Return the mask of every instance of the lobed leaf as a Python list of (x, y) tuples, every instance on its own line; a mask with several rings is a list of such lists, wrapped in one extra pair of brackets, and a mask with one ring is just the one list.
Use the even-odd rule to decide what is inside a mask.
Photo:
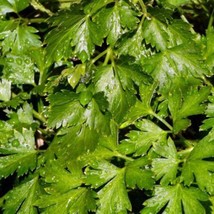
[(189, 213), (196, 214), (198, 213), (205, 214), (206, 212), (200, 201), (208, 201), (208, 195), (196, 188), (192, 187), (187, 188), (182, 186), (181, 184), (178, 184), (174, 186), (166, 186), (164, 187), (160, 186), (156, 186), (155, 189), (154, 193), (154, 197), (151, 198), (144, 202), (145, 208), (140, 212), (143, 214), (153, 213), (155, 214), (160, 212), (158, 211), (163, 211), (166, 213)]
[(3, 177), (7, 177), (15, 172), (17, 172), (18, 176), (20, 176), (27, 173), (30, 170), (34, 170), (36, 166), (36, 157), (37, 155), (36, 151), (33, 151), (29, 152), (25, 151), (23, 153), (19, 152), (21, 153), (11, 154), (6, 156), (0, 157), (0, 172), (1, 178)]
[(3, 205), (3, 209), (5, 214), (16, 213), (23, 213), (36, 214), (37, 212), (37, 210), (35, 206), (34, 208), (34, 203), (38, 195), (39, 190), (38, 185), (38, 177), (36, 177), (24, 183), (19, 185), (20, 186), (15, 187), (10, 191), (3, 197), (5, 201)]
[(99, 206), (97, 212), (98, 213), (107, 213), (109, 212), (113, 214), (120, 213), (127, 213), (127, 210), (131, 210), (131, 204), (129, 200), (124, 181), (125, 171), (124, 169), (120, 169), (115, 177), (111, 180), (98, 192), (99, 202)]
[(28, 6), (30, 1), (28, 0), (11, 0), (13, 1), (7, 0), (2, 0), (0, 7), (0, 15), (5, 15), (7, 13), (13, 12), (17, 13), (24, 9)]
[(214, 163), (212, 160), (214, 152), (213, 130), (211, 130), (209, 134), (198, 143), (194, 148), (187, 159), (183, 167), (182, 172), (182, 177), (186, 185), (190, 185), (194, 182), (196, 182), (200, 189), (209, 193), (212, 194), (214, 193), (213, 185), (214, 177)]

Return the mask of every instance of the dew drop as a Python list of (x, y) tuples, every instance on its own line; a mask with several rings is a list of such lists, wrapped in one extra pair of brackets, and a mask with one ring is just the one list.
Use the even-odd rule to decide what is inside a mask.
[(9, 62), (14, 62), (14, 59), (11, 57), (6, 60)]
[(22, 64), (22, 59), (18, 58), (17, 57), (16, 62), (19, 66), (20, 65)]
[(25, 59), (24, 61), (26, 64), (30, 64), (30, 60), (29, 59)]

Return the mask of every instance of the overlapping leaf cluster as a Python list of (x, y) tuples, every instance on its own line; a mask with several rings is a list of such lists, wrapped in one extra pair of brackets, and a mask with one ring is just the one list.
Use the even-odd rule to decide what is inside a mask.
[(0, 205), (2, 213), (101, 213), (176, 213), (193, 214), (212, 213), (214, 209), (214, 108), (213, 89), (214, 53), (213, 4), (209, 1), (202, 1), (206, 25), (203, 34), (197, 31), (197, 9), (198, 1), (182, 0), (147, 1), (137, 0), (111, 0), (75, 1), (3, 0), (0, 4), (0, 108), (1, 112), (0, 121)]

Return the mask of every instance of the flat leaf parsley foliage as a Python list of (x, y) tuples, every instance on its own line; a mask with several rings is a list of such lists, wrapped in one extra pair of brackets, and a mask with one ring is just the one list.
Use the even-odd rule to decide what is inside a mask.
[(213, 2), (209, 0), (156, 0), (152, 1), (146, 0), (95, 0), (91, 1), (81, 0), (60, 1), (26, 0), (1, 0), (0, 7), (0, 150), (0, 213), (18, 213), (98, 213), (102, 214), (111, 213), (174, 213), (195, 214), (212, 213), (214, 209), (214, 108), (213, 87), (214, 53)]

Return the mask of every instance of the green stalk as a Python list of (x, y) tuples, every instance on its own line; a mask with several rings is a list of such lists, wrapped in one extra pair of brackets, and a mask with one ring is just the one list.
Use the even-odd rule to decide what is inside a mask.
[(165, 120), (155, 113), (155, 112), (152, 111), (149, 113), (160, 121), (168, 128), (169, 128), (170, 131), (174, 130), (173, 129), (173, 127)]
[(112, 49), (109, 47), (107, 50), (106, 56), (103, 64), (104, 66), (108, 64), (109, 61), (112, 57)]
[(33, 116), (40, 121), (46, 124), (47, 122), (45, 118), (39, 113), (33, 109)]
[(93, 59), (92, 59), (90, 64), (93, 64), (102, 57), (107, 54), (108, 50), (108, 48), (99, 54)]
[(115, 152), (115, 156), (123, 159), (129, 161), (133, 161), (135, 160), (131, 158), (121, 154), (119, 152)]
[(142, 9), (144, 15), (147, 16), (147, 8), (143, 1), (142, 0), (138, 0), (139, 3)]
[(207, 29), (209, 30), (213, 27), (214, 15), (214, 8), (213, 10), (210, 17)]

